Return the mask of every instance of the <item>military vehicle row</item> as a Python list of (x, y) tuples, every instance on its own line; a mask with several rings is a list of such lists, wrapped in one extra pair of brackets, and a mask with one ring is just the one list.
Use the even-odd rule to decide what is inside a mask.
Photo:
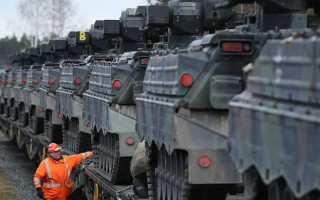
[[(13, 67), (1, 75), (1, 126), (11, 140), (16, 142), (18, 147), (26, 150), (30, 159), (35, 161), (45, 159), (48, 144), (52, 142), (62, 144), (64, 153), (71, 154), (93, 150), (93, 163), (83, 163), (73, 172), (74, 188), (80, 190), (87, 199), (136, 199), (140, 198), (159, 199), (226, 199), (227, 194), (241, 193), (244, 185), (247, 198), (257, 200), (320, 199), (319, 139), (316, 135), (319, 131), (319, 35), (316, 30), (320, 23), (319, 14), (320, 3), (312, 0), (296, 0), (290, 3), (284, 0), (257, 1), (253, 4), (254, 0), (224, 1), (205, 0), (201, 1), (183, 1), (171, 0), (168, 6), (141, 6), (123, 11), (119, 20), (97, 20), (88, 32), (70, 32), (67, 38), (58, 38), (18, 54), (12, 58)], [(251, 8), (247, 13), (237, 12), (239, 6)]]

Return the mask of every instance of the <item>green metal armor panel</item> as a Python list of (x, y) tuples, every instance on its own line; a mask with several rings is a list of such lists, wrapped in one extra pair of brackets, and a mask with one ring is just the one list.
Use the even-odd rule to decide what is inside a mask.
[(319, 133), (320, 100), (320, 77), (319, 61), (320, 49), (320, 40), (317, 36), (309, 37), (286, 40), (268, 40), (254, 64), (254, 69), (248, 78), (248, 89), (243, 93), (235, 97), (230, 103), (231, 108), (230, 117), (230, 128), (231, 154), (240, 170), (244, 171), (253, 166), (257, 169), (263, 181), (268, 184), (282, 176), (296, 197), (300, 197), (313, 190), (320, 190), (320, 170), (319, 146), (320, 140), (316, 133)]

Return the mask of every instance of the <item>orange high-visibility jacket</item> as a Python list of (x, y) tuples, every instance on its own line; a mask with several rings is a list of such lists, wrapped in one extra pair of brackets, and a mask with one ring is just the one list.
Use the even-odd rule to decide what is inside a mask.
[(69, 156), (65, 155), (61, 156), (64, 157), (58, 161), (57, 161), (49, 157), (42, 161), (39, 166), (34, 176), (33, 181), (34, 179), (34, 184), (36, 188), (41, 187), (41, 182), (43, 182), (43, 187), (42, 187), (44, 195), (44, 199), (55, 199), (64, 200), (71, 195), (73, 183), (70, 179), (72, 169), (82, 161), (87, 159), (92, 156), (92, 152), (83, 153)]

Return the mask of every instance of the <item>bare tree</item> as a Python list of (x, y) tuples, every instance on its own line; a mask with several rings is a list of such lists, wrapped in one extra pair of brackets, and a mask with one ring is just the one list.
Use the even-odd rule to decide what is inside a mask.
[(61, 36), (64, 34), (64, 31), (67, 23), (71, 16), (75, 13), (73, 7), (72, 0), (52, 0), (51, 6), (52, 16), (52, 33), (54, 33)]
[[(51, 22), (51, 31), (50, 35), (55, 35), (55, 31), (56, 23), (55, 25), (56, 19), (55, 13), (56, 7), (56, 0), (49, 0), (51, 1), (50, 4), (49, 14)], [(51, 36), (50, 37), (51, 39)]]
[(18, 7), (20, 13), (23, 19), (31, 26), (33, 34), (34, 34), (36, 38), (35, 42), (36, 41), (35, 45), (37, 45), (37, 42), (39, 38), (39, 33), (41, 25), (45, 22), (46, 14), (47, 1), (43, 0), (20, 0)]
[(31, 35), (35, 35), (35, 41), (38, 41), (40, 36), (41, 30), (45, 30), (41, 36), (46, 36), (51, 38), (58, 35), (63, 36), (66, 25), (71, 16), (75, 13), (73, 9), (73, 5), (72, 4), (73, 0), (20, 0), (18, 8), (20, 13), (22, 17), (28, 24), (31, 27), (32, 31)]

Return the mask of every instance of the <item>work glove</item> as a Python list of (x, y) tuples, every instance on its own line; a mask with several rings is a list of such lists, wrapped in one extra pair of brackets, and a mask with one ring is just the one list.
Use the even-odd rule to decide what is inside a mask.
[(36, 187), (38, 197), (41, 199), (43, 199), (44, 195), (42, 189), (42, 187), (38, 187), (37, 189)]

